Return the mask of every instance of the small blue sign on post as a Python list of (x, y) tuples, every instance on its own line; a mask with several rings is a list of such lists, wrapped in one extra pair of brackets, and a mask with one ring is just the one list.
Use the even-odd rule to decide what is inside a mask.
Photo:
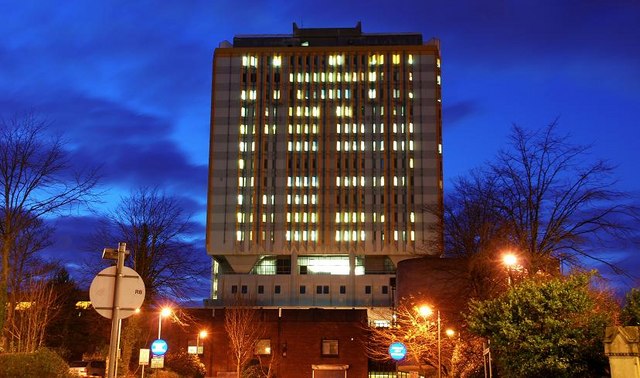
[(397, 361), (403, 359), (406, 355), (407, 350), (405, 345), (403, 343), (399, 342), (393, 342), (389, 347), (388, 351), (391, 358)]
[(156, 339), (158, 340), (153, 341), (151, 345), (151, 351), (153, 355), (160, 356), (164, 355), (167, 351), (168, 349), (168, 345), (165, 340), (161, 339)]

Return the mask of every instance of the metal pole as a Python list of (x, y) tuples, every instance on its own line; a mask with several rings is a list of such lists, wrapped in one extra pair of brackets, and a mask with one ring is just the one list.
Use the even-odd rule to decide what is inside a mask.
[(126, 243), (119, 243), (118, 247), (115, 279), (114, 288), (114, 296), (112, 306), (110, 345), (109, 352), (109, 357), (108, 378), (114, 378), (116, 375), (116, 367), (119, 332), (120, 308), (119, 309), (120, 297), (120, 283), (124, 262), (124, 257), (126, 249)]
[(158, 325), (158, 335), (157, 339), (161, 339), (161, 335), (162, 317), (162, 312), (161, 310), (159, 314)]
[(440, 312), (438, 309), (437, 314), (437, 328), (438, 336), (437, 340), (438, 354), (438, 378), (441, 378), (441, 323)]

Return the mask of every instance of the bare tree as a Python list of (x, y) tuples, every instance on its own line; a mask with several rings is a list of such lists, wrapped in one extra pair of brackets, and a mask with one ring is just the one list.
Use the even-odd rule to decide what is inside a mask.
[[(453, 191), (445, 197), (442, 222), (436, 222), (432, 225), (433, 235), (443, 235), (443, 237), (436, 236), (430, 243), (435, 246), (440, 240), (444, 240), (444, 245), (439, 245), (439, 250), (444, 252), (444, 257), (463, 259), (470, 273), (464, 277), (468, 278), (469, 296), (475, 298), (486, 298), (505, 289), (506, 278), (500, 263), (500, 254), (506, 250), (513, 249), (513, 244), (510, 240), (509, 226), (504, 220), (498, 209), (497, 197), (499, 189), (492, 177), (485, 175), (481, 170), (474, 170), (466, 177), (459, 178), (454, 184)], [(438, 209), (427, 208), (427, 212), (437, 215)]]
[(14, 269), (11, 256), (18, 252), (16, 242), (21, 232), (30, 227), (31, 222), (46, 215), (57, 214), (75, 205), (87, 204), (92, 198), (93, 191), (98, 181), (97, 171), (93, 170), (76, 172), (71, 162), (69, 153), (65, 150), (63, 140), (59, 137), (47, 137), (48, 123), (33, 115), (28, 115), (21, 117), (15, 117), (7, 121), (3, 119), (0, 124), (0, 207), (2, 215), (0, 222), (0, 252), (2, 261), (0, 281), (0, 328), (2, 330), (3, 344), (6, 348), (7, 326), (6, 309), (15, 307), (15, 303), (11, 303), (8, 296), (9, 284), (13, 279)]
[(519, 254), (519, 264), (524, 274), (543, 272), (554, 275), (559, 273), (560, 264), (580, 265), (580, 259), (585, 257), (605, 263), (619, 273), (618, 268), (606, 261), (594, 251), (613, 240), (620, 243), (630, 240), (640, 218), (637, 207), (632, 204), (627, 193), (615, 189), (614, 168), (604, 161), (589, 159), (590, 147), (572, 144), (569, 136), (557, 134), (557, 122), (535, 131), (527, 131), (515, 124), (508, 147), (499, 152), (495, 160), (483, 168), (473, 171), (469, 178), (461, 178), (456, 181), (453, 192), (446, 197), (442, 231), (445, 235), (445, 255), (470, 258), (471, 276), (478, 288), (476, 297), (488, 297), (501, 282), (504, 290), (504, 280), (491, 282), (492, 277), (504, 276), (495, 270), (502, 269), (499, 256), (508, 249)]
[(224, 327), (231, 345), (231, 351), (236, 362), (236, 373), (238, 378), (242, 377), (242, 373), (249, 362), (254, 356), (257, 343), (262, 338), (265, 333), (265, 328), (260, 317), (260, 311), (237, 298), (235, 305), (225, 309)]
[[(199, 259), (195, 244), (189, 239), (193, 230), (189, 215), (182, 208), (178, 198), (168, 195), (156, 188), (141, 187), (122, 198), (116, 208), (107, 215), (104, 222), (96, 232), (93, 243), (106, 246), (113, 241), (126, 242), (129, 253), (126, 261), (141, 277), (146, 287), (146, 297), (145, 306), (162, 303), (168, 298), (172, 300), (188, 298), (200, 284), (199, 279), (209, 272), (209, 267)], [(140, 330), (140, 320), (129, 319), (123, 323), (122, 366), (128, 369), (133, 350), (142, 345), (143, 334)]]
[(438, 331), (437, 318), (435, 313), (428, 316), (421, 312), (418, 306), (413, 299), (401, 301), (394, 314), (394, 318), (389, 320), (388, 326), (372, 325), (368, 327), (369, 336), (366, 341), (365, 350), (370, 358), (377, 361), (391, 361), (388, 349), (393, 342), (402, 342), (406, 348), (407, 352), (403, 365), (414, 366), (422, 374), (437, 370), (440, 360), (442, 376), (453, 376), (462, 377), (467, 376), (480, 365), (481, 357), (476, 353), (481, 350), (477, 345), (477, 340), (473, 337), (460, 337), (460, 330), (456, 330), (456, 336), (448, 336), (444, 329), (441, 329), (440, 342), (440, 359), (438, 355)]
[(188, 239), (192, 230), (189, 215), (185, 213), (177, 198), (165, 194), (156, 188), (141, 187), (122, 199), (118, 206), (108, 217), (107, 223), (98, 233), (98, 238), (105, 244), (112, 240), (125, 241), (130, 252), (128, 257), (133, 269), (141, 276), (145, 284), (147, 297), (152, 302), (157, 300), (162, 296), (172, 296), (179, 299), (186, 298), (198, 284), (198, 279), (206, 274), (209, 268), (199, 260), (195, 245)]
[[(44, 343), (45, 329), (52, 319), (56, 316), (58, 307), (58, 297), (53, 287), (48, 282), (48, 274), (31, 274), (23, 280), (18, 296), (13, 294), (15, 306), (7, 310), (12, 315), (8, 317), (7, 327), (8, 331), (7, 351), (16, 352), (34, 352)], [(42, 267), (44, 272), (52, 272), (51, 267)]]
[(514, 125), (510, 141), (510, 149), (501, 151), (487, 173), (493, 176), (499, 189), (496, 199), (497, 208), (509, 229), (511, 240), (528, 259), (525, 263), (531, 272), (557, 270), (558, 261), (577, 263), (577, 258), (585, 257), (606, 263), (617, 271), (618, 269), (597, 255), (589, 248), (594, 242), (612, 237), (622, 241), (634, 228), (626, 221), (634, 221), (637, 225), (638, 215), (637, 209), (630, 205), (628, 195), (615, 188), (616, 181), (613, 175), (614, 167), (602, 160), (589, 161), (590, 147), (572, 144), (569, 136), (557, 134), (557, 123), (553, 122), (545, 128), (531, 132)]

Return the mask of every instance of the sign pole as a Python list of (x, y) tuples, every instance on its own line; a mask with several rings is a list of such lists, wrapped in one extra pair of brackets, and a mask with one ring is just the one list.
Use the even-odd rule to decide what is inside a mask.
[(109, 355), (108, 378), (112, 378), (116, 377), (116, 366), (119, 334), (120, 308), (119, 306), (120, 302), (120, 292), (119, 288), (124, 264), (124, 259), (126, 248), (126, 243), (119, 243), (118, 247), (117, 256), (116, 272), (115, 277), (114, 292), (112, 310), (112, 315)]

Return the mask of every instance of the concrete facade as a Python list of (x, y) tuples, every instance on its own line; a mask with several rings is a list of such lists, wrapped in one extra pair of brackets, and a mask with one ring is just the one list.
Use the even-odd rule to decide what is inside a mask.
[(440, 218), (425, 211), (425, 207), (442, 208), (442, 141), (440, 55), (438, 41), (423, 42), (420, 33), (374, 34), (363, 33), (359, 24), (354, 28), (298, 28), (295, 24), (292, 35), (235, 36), (233, 43), (223, 43), (214, 52), (206, 248), (213, 261), (212, 290), (206, 305), (218, 309), (240, 297), (265, 307), (280, 308), (346, 308), (389, 307), (394, 303), (394, 278), (397, 262), (422, 254), (441, 254), (432, 248), (439, 236), (432, 231)]

